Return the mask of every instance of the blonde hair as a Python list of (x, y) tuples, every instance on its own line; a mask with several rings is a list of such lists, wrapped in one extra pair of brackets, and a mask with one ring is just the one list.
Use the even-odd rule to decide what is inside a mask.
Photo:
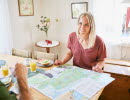
[[(78, 25), (81, 17), (82, 18), (84, 16), (87, 18), (88, 22), (90, 25), (90, 31), (88, 39), (88, 48), (92, 48), (94, 46), (96, 38), (95, 29), (95, 22), (92, 14), (88, 12), (84, 12), (86, 13), (83, 13), (79, 16), (78, 21)], [(77, 32), (78, 34), (79, 36), (79, 32)]]

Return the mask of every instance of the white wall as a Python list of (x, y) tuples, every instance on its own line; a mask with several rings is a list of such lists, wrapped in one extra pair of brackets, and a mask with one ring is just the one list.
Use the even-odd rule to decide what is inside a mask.
[(29, 49), (27, 50), (31, 49), (32, 42), (31, 38), (33, 29), (32, 31), (32, 29), (36, 27), (34, 27), (35, 25), (35, 19), (37, 19), (37, 17), (41, 12), (42, 0), (33, 0), (34, 2), (34, 16), (19, 16), (18, 0), (8, 0), (8, 2), (10, 13), (11, 24), (12, 28), (13, 38), (13, 44), (15, 48), (22, 49)]
[[(12, 30), (13, 34), (13, 40), (14, 48), (31, 50), (33, 44), (34, 50), (43, 51), (45, 51), (45, 49), (42, 49), (35, 46), (34, 45), (36, 42), (41, 40), (46, 39), (45, 33), (43, 32), (39, 32), (36, 28), (35, 26), (39, 23), (40, 17), (41, 16), (46, 16), (51, 18), (52, 22), (50, 28), (48, 32), (48, 39), (54, 40), (58, 40), (60, 42), (60, 46), (53, 48), (51, 48), (51, 52), (57, 54), (58, 54), (61, 59), (63, 58), (66, 52), (66, 45), (68, 37), (68, 35), (72, 32), (76, 30), (77, 20), (71, 18), (71, 3), (78, 2), (87, 2), (88, 0), (33, 0), (34, 2), (34, 16), (19, 16), (18, 7), (18, 0), (8, 0), (10, 13), (11, 17)], [(108, 57), (112, 58), (125, 59), (130, 59), (130, 58), (126, 53), (127, 57), (124, 58), (120, 56), (124, 55), (123, 54), (123, 51), (121, 51), (120, 46), (116, 45), (112, 46), (107, 45)], [(89, 11), (93, 12), (93, 6), (92, 4), (93, 0), (89, 0), (89, 7)], [(56, 18), (60, 19), (59, 20), (59, 22), (55, 23), (54, 20)], [(128, 49), (124, 49), (125, 52), (127, 50), (128, 53)], [(112, 48), (114, 47), (115, 49)], [(120, 55), (121, 53), (122, 55)]]

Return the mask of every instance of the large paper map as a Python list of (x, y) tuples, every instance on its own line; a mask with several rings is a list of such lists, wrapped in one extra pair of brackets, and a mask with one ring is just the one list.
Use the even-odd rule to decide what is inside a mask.
[[(52, 78), (50, 78), (40, 73), (28, 79), (29, 85), (34, 88), (38, 90), (40, 92), (51, 98), (53, 100), (60, 100), (57, 98), (59, 98), (63, 95), (67, 93), (71, 93), (70, 98), (71, 98), (70, 100), (87, 100), (97, 93), (97, 92), (115, 79), (111, 78), (109, 74), (102, 73), (98, 73), (93, 71), (88, 70), (76, 67), (73, 68), (69, 69), (67, 69), (56, 76)], [(60, 99), (63, 100), (67, 100), (69, 99)]]

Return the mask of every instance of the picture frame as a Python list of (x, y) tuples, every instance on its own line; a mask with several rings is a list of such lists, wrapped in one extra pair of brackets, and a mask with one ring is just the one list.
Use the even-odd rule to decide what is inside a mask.
[(34, 16), (34, 9), (33, 0), (18, 0), (19, 12), (19, 16)]
[(88, 2), (78, 2), (76, 3), (71, 3), (71, 11), (72, 19), (77, 19), (81, 13), (89, 11), (88, 10)]

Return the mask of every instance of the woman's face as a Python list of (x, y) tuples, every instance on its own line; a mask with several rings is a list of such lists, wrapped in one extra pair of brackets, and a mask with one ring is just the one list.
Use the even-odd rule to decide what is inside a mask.
[(84, 16), (80, 18), (78, 25), (78, 32), (81, 34), (86, 35), (90, 33), (90, 24), (88, 22), (87, 18)]

